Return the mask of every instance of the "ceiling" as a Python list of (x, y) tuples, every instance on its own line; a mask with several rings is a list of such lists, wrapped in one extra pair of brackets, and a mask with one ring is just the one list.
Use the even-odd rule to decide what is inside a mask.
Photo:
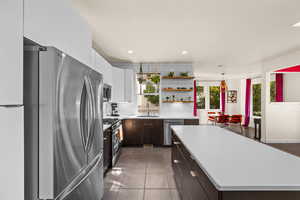
[[(225, 72), (230, 74), (253, 73), (260, 69), (259, 61), (287, 52), (300, 46), (300, 29), (291, 26), (300, 21), (300, 0), (294, 0), (72, 0), (74, 5), (78, 8), (81, 14), (88, 22), (92, 28), (94, 48), (110, 61), (139, 62), (194, 62), (195, 73), (204, 73), (211, 74)], [(183, 50), (189, 51), (187, 55), (182, 55)], [(133, 50), (132, 54), (128, 54), (128, 50)], [(224, 65), (221, 69), (218, 65)]]

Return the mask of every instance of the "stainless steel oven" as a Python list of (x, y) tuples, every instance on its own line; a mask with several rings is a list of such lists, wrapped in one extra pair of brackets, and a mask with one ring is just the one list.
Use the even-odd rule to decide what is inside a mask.
[(121, 120), (117, 120), (112, 126), (111, 128), (112, 130), (112, 165), (113, 167), (116, 163), (119, 157), (121, 152), (121, 148), (123, 139), (123, 132)]
[(103, 101), (105, 102), (109, 102), (111, 99), (112, 87), (110, 85), (106, 84), (104, 84), (103, 87)]

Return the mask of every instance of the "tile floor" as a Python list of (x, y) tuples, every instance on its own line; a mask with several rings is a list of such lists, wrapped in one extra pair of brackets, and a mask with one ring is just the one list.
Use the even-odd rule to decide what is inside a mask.
[(173, 176), (173, 170), (171, 164), (171, 148), (162, 148), (144, 147), (142, 148), (122, 148), (122, 154), (116, 166), (106, 174), (104, 181), (105, 181), (105, 191), (103, 200), (179, 200), (178, 192), (177, 192)]

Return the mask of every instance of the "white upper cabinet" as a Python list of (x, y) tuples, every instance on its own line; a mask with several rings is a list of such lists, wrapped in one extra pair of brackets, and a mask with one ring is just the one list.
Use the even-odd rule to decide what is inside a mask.
[(132, 102), (134, 99), (135, 94), (136, 96), (135, 89), (136, 86), (135, 81), (135, 74), (133, 69), (124, 69), (124, 87), (125, 85), (124, 100), (126, 102)]
[(135, 78), (133, 69), (125, 69), (114, 67), (112, 67), (112, 82), (113, 80), (112, 89), (112, 101), (115, 102), (132, 102), (134, 98), (135, 92), (134, 94), (135, 88)]
[(46, 46), (53, 46), (59, 49), (80, 61), (81, 62), (90, 66), (91, 64), (91, 60), (92, 36), (88, 24), (84, 20), (72, 6), (70, 1), (63, 0), (50, 0), (46, 1), (38, 0), (24, 0), (24, 36), (29, 39), (39, 44)]
[(112, 67), (110, 63), (109, 63), (100, 55), (94, 50), (92, 50), (92, 59), (93, 65), (92, 63), (92, 68), (97, 71), (103, 75), (103, 79), (104, 83), (111, 85), (112, 85)]
[(124, 82), (124, 69), (119, 68), (115, 67), (112, 67), (112, 83), (113, 81), (112, 88), (112, 101), (115, 102), (124, 102), (125, 99), (124, 98), (125, 89)]
[(0, 76), (0, 105), (13, 104), (23, 104), (23, 47), (23, 1), (17, 0), (0, 0), (0, 23), (1, 27), (0, 40), (0, 65), (1, 69)]

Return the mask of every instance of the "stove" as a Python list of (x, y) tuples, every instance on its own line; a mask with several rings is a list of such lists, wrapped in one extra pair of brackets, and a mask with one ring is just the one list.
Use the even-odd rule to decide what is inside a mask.
[(110, 117), (108, 118), (104, 118), (103, 120), (103, 124), (108, 125), (110, 125), (110, 127), (112, 134), (112, 165), (113, 167), (116, 163), (121, 153), (121, 149), (123, 138), (123, 133), (121, 120), (118, 118), (114, 118)]

